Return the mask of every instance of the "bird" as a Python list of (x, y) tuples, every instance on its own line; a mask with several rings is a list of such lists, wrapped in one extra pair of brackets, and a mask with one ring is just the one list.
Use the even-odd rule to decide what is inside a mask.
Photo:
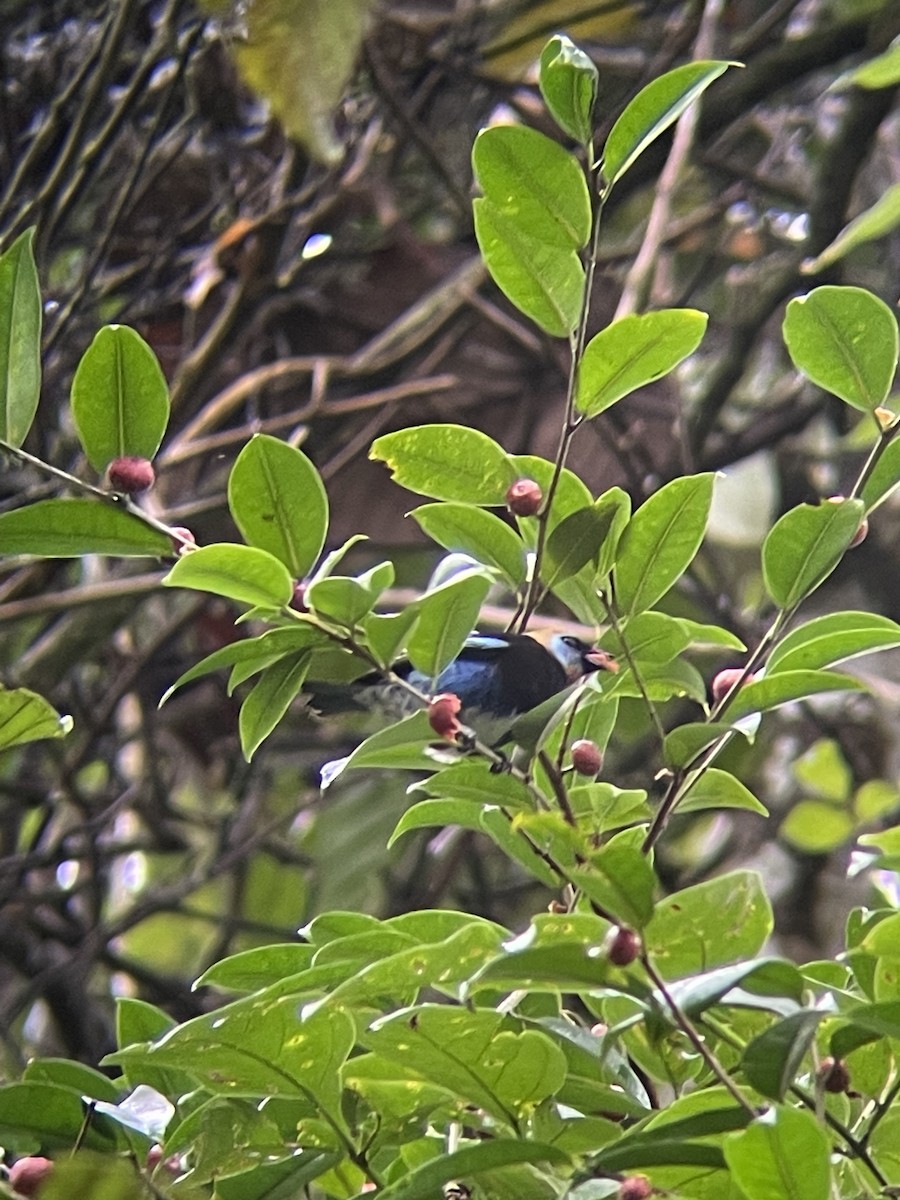
[(570, 634), (551, 633), (545, 645), (529, 634), (475, 633), (468, 637), (457, 656), (433, 680), (404, 658), (392, 666), (393, 680), (372, 671), (347, 686), (311, 686), (313, 706), (323, 713), (355, 708), (374, 711), (391, 720), (400, 720), (421, 708), (421, 703), (398, 679), (427, 695), (453, 694), (460, 702), (459, 720), (488, 745), (497, 745), (505, 739), (514, 721), (587, 675), (601, 669), (618, 670), (613, 656)]

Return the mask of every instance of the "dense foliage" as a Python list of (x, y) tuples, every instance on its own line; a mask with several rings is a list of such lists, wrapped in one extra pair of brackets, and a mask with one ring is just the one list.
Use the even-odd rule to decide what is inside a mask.
[[(474, 225), (483, 264), (513, 307), (568, 353), (565, 387), (553, 412), (556, 454), (515, 453), (501, 437), (443, 419), (378, 433), (369, 455), (425, 501), (410, 516), (445, 555), (424, 588), (402, 591), (393, 559), (360, 561), (357, 536), (335, 531), (341, 499), (304, 450), (265, 431), (248, 438), (227, 472), (227, 507), (240, 538), (199, 538), (156, 501), (154, 461), (164, 467), (176, 405), (149, 343), (125, 323), (104, 325), (78, 360), (60, 427), (78, 451), (63, 458), (34, 443), (41, 418), (41, 295), (33, 250), (42, 226), (19, 231), (0, 260), (2, 447), (12, 464), (47, 481), (43, 494), (21, 490), (0, 517), (0, 550), (29, 571), (50, 560), (164, 559), (163, 585), (187, 596), (176, 625), (214, 596), (219, 645), (168, 682), (162, 713), (226, 668), (243, 759), (254, 766), (293, 721), (307, 680), (345, 681), (372, 671), (402, 687), (391, 666), (402, 655), (435, 680), (476, 626), (493, 617), (520, 631), (568, 612), (619, 664), (564, 693), (514, 727), (517, 751), (480, 742), (420, 691), (415, 714), (368, 737), (330, 767), (324, 801), (344, 821), (379, 805), (373, 824), (351, 830), (369, 846), (377, 828), (402, 848), (439, 826), (442, 844), (420, 840), (419, 864), (464, 864), (475, 833), (487, 843), (485, 895), (509, 886), (519, 897), (506, 924), (476, 904), (396, 903), (396, 916), (319, 903), (298, 938), (278, 940), (241, 903), (256, 888), (258, 912), (298, 879), (294, 794), (274, 777), (265, 802), (230, 813), (234, 776), (206, 795), (148, 756), (134, 765), (151, 705), (120, 713), (125, 735), (110, 760), (32, 685), (0, 691), (0, 737), (11, 789), (44, 754), (67, 787), (14, 811), (17, 872), (51, 871), (64, 915), (91, 909), (117, 1000), (116, 1049), (99, 1064), (37, 1055), (0, 1092), (1, 1139), (11, 1158), (78, 1151), (41, 1181), (41, 1195), (263, 1197), (313, 1195), (596, 1197), (611, 1195), (866, 1197), (897, 1183), (894, 1039), (900, 1036), (898, 915), (884, 880), (875, 907), (853, 909), (840, 955), (798, 964), (770, 952), (775, 919), (763, 874), (726, 853), (780, 798), (759, 788), (778, 757), (764, 715), (787, 708), (825, 729), (794, 769), (808, 794), (780, 824), (783, 841), (816, 855), (856, 839), (869, 885), (894, 866), (896, 785), (872, 772), (857, 786), (838, 731), (867, 682), (842, 664), (900, 644), (900, 625), (867, 607), (827, 604), (827, 584), (873, 536), (900, 479), (899, 420), (891, 401), (899, 338), (892, 309), (865, 288), (815, 280), (781, 310), (781, 340), (796, 383), (843, 412), (861, 454), (851, 479), (764, 521), (754, 593), (719, 604), (715, 594), (737, 584), (702, 547), (714, 515), (715, 466), (699, 453), (716, 414), (698, 401), (688, 422), (693, 468), (650, 481), (644, 496), (582, 478), (577, 449), (620, 403), (661, 380), (689, 382), (706, 349), (706, 311), (646, 301), (662, 248), (647, 232), (651, 273), (630, 275), (616, 316), (595, 331), (598, 265), (619, 192), (678, 121), (666, 169), (680, 164), (702, 92), (713, 98), (737, 66), (704, 56), (653, 75), (596, 139), (597, 69), (570, 39), (555, 35), (540, 54), (540, 95), (567, 142), (522, 124), (494, 123), (474, 139)], [(203, 948), (202, 1011), (166, 989), (151, 943), (174, 934), (158, 916), (171, 909), (202, 927), (233, 922), (257, 944)], [(891, 201), (875, 204), (804, 267), (813, 276), (891, 230)], [(268, 853), (230, 899), (208, 888), (256, 842)], [(141, 771), (178, 795), (144, 811), (134, 800)], [(315, 847), (316, 830), (299, 848), (340, 874), (342, 863)], [(65, 1031), (66, 997), (45, 997)], [(128, 671), (108, 712), (139, 683)], [(865, 69), (897, 74), (890, 53)], [(190, 844), (203, 824), (224, 835)], [(754, 619), (722, 621), (753, 604)], [(237, 634), (219, 632), (237, 608)], [(152, 869), (171, 853), (176, 871)]]

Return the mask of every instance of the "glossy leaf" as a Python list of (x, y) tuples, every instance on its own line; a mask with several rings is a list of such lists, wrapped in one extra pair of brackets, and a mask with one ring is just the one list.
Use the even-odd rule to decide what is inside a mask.
[(288, 136), (301, 143), (314, 159), (333, 166), (341, 160), (343, 150), (332, 125), (332, 115), (351, 76), (365, 29), (370, 0), (306, 0), (298, 5), (292, 0), (250, 0), (245, 9), (246, 38), (234, 47), (238, 65), (245, 82), (266, 99)]
[(377, 1020), (362, 1036), (363, 1044), (370, 1050), (414, 1069), (420, 1076), (452, 1091), (458, 1097), (487, 1110), (503, 1123), (513, 1122), (516, 1115), (553, 1093), (561, 1086), (567, 1070), (563, 1054), (549, 1038), (535, 1030), (517, 1032), (506, 1027), (507, 1019), (501, 1012), (485, 1009), (468, 1009), (429, 1004)]
[(372, 445), (369, 457), (387, 464), (395, 482), (405, 488), (441, 500), (486, 505), (504, 505), (506, 492), (517, 476), (510, 458), (498, 444), (480, 431), (458, 425), (437, 424), (413, 427), (381, 436)]
[(844, 611), (815, 618), (792, 630), (778, 642), (770, 655), (766, 665), (767, 675), (792, 670), (819, 670), (867, 653), (900, 646), (900, 625), (886, 617), (863, 611)]
[(394, 570), (392, 562), (383, 562), (357, 577), (332, 575), (317, 580), (308, 586), (306, 593), (307, 603), (315, 612), (336, 624), (351, 628), (360, 623), (371, 611), (383, 591), (394, 582)]
[(667, 309), (639, 315), (630, 315), (615, 321), (593, 337), (586, 347), (579, 368), (576, 401), (576, 408), (588, 418), (593, 418), (630, 393), (666, 375), (697, 349), (704, 336), (708, 319), (707, 314), (691, 309)]
[(765, 957), (698, 974), (670, 985), (667, 990), (681, 1010), (692, 1016), (698, 1015), (714, 1005), (721, 1003), (729, 1004), (729, 993), (736, 992), (735, 1003), (746, 1003), (749, 995), (770, 998), (776, 1003), (775, 1012), (787, 1001), (789, 1006), (796, 1007), (802, 1000), (805, 984), (802, 974), (794, 964), (780, 959)]
[(250, 761), (258, 747), (279, 723), (298, 694), (309, 671), (311, 657), (307, 649), (288, 655), (265, 669), (261, 677), (242, 705), (239, 718), (239, 728), (242, 752), (246, 760)]
[(518, 1139), (492, 1138), (449, 1154), (443, 1154), (417, 1167), (380, 1191), (379, 1200), (431, 1200), (446, 1193), (445, 1185), (464, 1177), (477, 1179), (480, 1174), (521, 1163), (563, 1165), (569, 1161), (567, 1154), (556, 1146)]
[[(888, 188), (871, 207), (865, 210), (847, 224), (828, 246), (814, 258), (803, 263), (801, 269), (804, 274), (817, 273), (847, 255), (859, 246), (888, 234), (900, 223), (900, 184), (896, 183)], [(900, 64), (900, 47), (897, 47), (897, 60)]]
[(256, 435), (243, 449), (234, 463), (228, 482), (228, 500), (232, 515), (244, 539), (248, 544), (268, 551), (285, 564), (295, 579), (301, 579), (310, 572), (322, 550), (328, 526), (328, 502), (320, 476), (311, 462), (300, 450), (279, 439), (265, 435)]
[(159, 702), (159, 708), (181, 687), (214, 671), (231, 667), (244, 667), (247, 671), (244, 678), (270, 665), (288, 653), (318, 644), (325, 636), (311, 625), (298, 625), (293, 627), (273, 629), (255, 638), (242, 638), (220, 648), (196, 663), (179, 677), (166, 691)]
[(16, 447), (21, 446), (30, 430), (39, 399), (41, 383), (40, 349), (41, 345), (42, 309), (39, 283), (33, 250), (34, 231), (33, 227), (20, 235), (0, 258), (0, 439)]
[(652, 918), (657, 881), (655, 874), (646, 856), (636, 849), (612, 843), (592, 857), (591, 870), (578, 868), (570, 871), (570, 878), (592, 900), (600, 905), (619, 922), (640, 929)]
[(98, 500), (79, 497), (43, 500), (0, 514), (0, 555), (31, 554), (42, 557), (65, 558), (93, 554), (161, 557), (171, 553), (172, 547), (170, 539), (121, 507)]
[(293, 594), (293, 581), (285, 565), (265, 550), (229, 543), (220, 543), (199, 548), (179, 559), (162, 581), (165, 586), (187, 588), (211, 593), (246, 604), (265, 607), (281, 607), (289, 602)]
[(611, 629), (601, 638), (601, 646), (609, 651), (623, 662), (624, 658), (623, 642), (628, 648), (632, 657), (642, 663), (667, 663), (687, 648), (690, 642), (690, 634), (679, 620), (666, 614), (651, 611), (641, 613), (623, 623), (621, 638)]
[(644, 941), (654, 963), (665, 979), (680, 979), (690, 974), (754, 957), (759, 954), (773, 928), (772, 908), (757, 872), (739, 870), (722, 875), (705, 882), (685, 888), (657, 903), (653, 918), (644, 932)]
[(855, 408), (870, 411), (883, 404), (890, 390), (898, 360), (898, 322), (889, 307), (871, 292), (860, 288), (828, 285), (789, 301), (783, 327), (783, 336), (794, 365), (814, 383), (837, 396)]
[(767, 816), (769, 811), (733, 774), (717, 768), (709, 768), (691, 784), (686, 794), (677, 807), (677, 813), (682, 814), (708, 809), (742, 809)]
[(165, 432), (169, 415), (168, 387), (155, 354), (135, 330), (123, 325), (107, 325), (99, 331), (80, 360), (73, 379), (71, 395), (72, 413), (78, 435), (90, 464), (100, 473), (117, 457), (130, 455), (152, 460)]
[(525, 549), (521, 538), (497, 516), (473, 505), (446, 502), (419, 506), (410, 513), (425, 533), (448, 551), (461, 552), (498, 571), (508, 586), (514, 590), (521, 586), (525, 577)]
[(791, 509), (780, 518), (769, 532), (762, 549), (762, 563), (765, 586), (774, 603), (784, 610), (790, 610), (815, 589), (834, 569), (841, 560), (858, 528), (865, 510), (860, 500), (845, 500), (840, 502), (824, 502), (818, 505), (804, 504)]
[(601, 548), (613, 525), (616, 509), (608, 505), (602, 510), (593, 505), (572, 513), (554, 527), (547, 538), (542, 566), (542, 575), (548, 587), (552, 590), (560, 583), (570, 579), (590, 562), (596, 563)]
[(494, 281), (510, 302), (552, 337), (570, 337), (578, 322), (584, 297), (585, 271), (575, 250), (564, 249), (528, 234), (519, 223), (511, 219), (486, 197), (475, 199), (473, 207), (476, 237), (484, 261)]
[(431, 799), (417, 802), (404, 812), (389, 839), (388, 846), (393, 846), (405, 833), (424, 828), (457, 826), (463, 828), (481, 830), (481, 805), (467, 799)]
[(613, 126), (605, 145), (603, 159), (603, 173), (610, 189), (647, 147), (676, 120), (701, 94), (716, 79), (733, 63), (722, 61), (695, 61), (669, 71), (645, 86), (626, 107)]
[(548, 41), (540, 56), (539, 85), (545, 104), (561, 129), (581, 145), (588, 145), (592, 136), (592, 115), (598, 87), (598, 72), (592, 60), (565, 35), (556, 35)]
[(38, 740), (65, 736), (72, 729), (72, 718), (62, 716), (41, 696), (25, 688), (6, 690), (0, 687), (0, 752), (14, 746)]
[(622, 537), (615, 569), (616, 599), (623, 614), (630, 615), (647, 610), (664, 595), (684, 572), (694, 557), (703, 539), (712, 498), (713, 474), (707, 473), (673, 480), (650, 497), (633, 516)]
[(891, 496), (900, 482), (900, 438), (895, 436), (882, 453), (864, 484), (860, 496), (866, 507), (867, 514), (873, 511)]
[(736, 693), (723, 714), (732, 722), (750, 714), (768, 711), (790, 702), (833, 691), (864, 690), (865, 685), (860, 681), (848, 676), (828, 671), (791, 670), (768, 675), (744, 686)]
[(475, 140), (472, 155), (475, 178), (492, 210), (527, 237), (562, 251), (578, 250), (585, 246), (590, 235), (591, 211), (587, 182), (577, 159), (556, 142), (536, 130), (520, 125), (497, 125), (480, 131)]
[(194, 988), (210, 986), (232, 991), (252, 992), (268, 986), (290, 975), (299, 973), (309, 967), (314, 953), (314, 948), (306, 944), (294, 942), (260, 946), (228, 956), (212, 965), (195, 981)]
[(665, 759), (669, 766), (675, 768), (685, 767), (692, 763), (706, 750), (721, 739), (738, 731), (732, 725), (722, 722), (695, 722), (678, 726), (666, 736), (664, 744)]
[(724, 1142), (725, 1158), (734, 1180), (747, 1200), (828, 1200), (832, 1194), (830, 1165), (831, 1145), (825, 1128), (810, 1111), (777, 1104), (769, 1109), (743, 1131), (729, 1135)]
[(490, 588), (490, 580), (483, 573), (467, 572), (450, 580), (447, 584), (425, 593), (418, 603), (419, 618), (407, 642), (407, 654), (414, 667), (424, 673), (429, 680), (436, 680), (441, 671), (456, 657), (476, 624), (480, 610)]

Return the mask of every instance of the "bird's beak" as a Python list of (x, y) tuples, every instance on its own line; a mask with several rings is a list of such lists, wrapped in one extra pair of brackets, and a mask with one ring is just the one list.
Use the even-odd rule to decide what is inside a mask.
[(612, 673), (618, 673), (619, 669), (619, 665), (615, 658), (607, 652), (599, 648), (594, 648), (585, 654), (585, 661), (597, 669), (602, 670), (606, 670)]

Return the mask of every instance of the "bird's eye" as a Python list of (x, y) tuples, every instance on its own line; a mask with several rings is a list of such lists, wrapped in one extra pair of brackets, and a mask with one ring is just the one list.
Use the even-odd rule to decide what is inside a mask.
[(580, 649), (580, 643), (579, 639), (571, 635), (564, 635), (561, 639), (564, 645), (565, 645), (572, 649)]

